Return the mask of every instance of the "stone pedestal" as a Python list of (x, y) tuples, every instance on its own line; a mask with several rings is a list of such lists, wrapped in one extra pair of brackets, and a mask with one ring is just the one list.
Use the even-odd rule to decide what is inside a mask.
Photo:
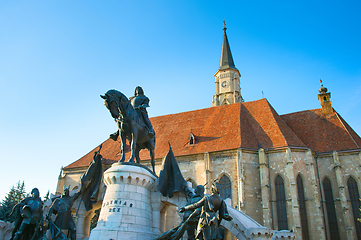
[(124, 163), (116, 163), (104, 173), (104, 182), (107, 187), (102, 206), (98, 222), (96, 228), (91, 231), (90, 240), (128, 239), (135, 240), (149, 240), (155, 238), (156, 234), (152, 230), (153, 223), (152, 219), (151, 196), (151, 191), (155, 183), (156, 177), (147, 169), (139, 165)]

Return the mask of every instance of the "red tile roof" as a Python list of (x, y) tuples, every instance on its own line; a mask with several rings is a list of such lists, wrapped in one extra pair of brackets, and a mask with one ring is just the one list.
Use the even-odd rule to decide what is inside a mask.
[[(155, 158), (163, 158), (168, 152), (168, 142), (170, 142), (175, 156), (180, 156), (242, 148), (258, 150), (260, 148), (268, 149), (284, 147), (296, 147), (309, 148), (317, 152), (324, 152), (359, 148), (361, 144), (361, 139), (344, 120), (335, 113), (327, 116), (323, 115), (321, 109), (300, 112), (279, 116), (266, 99), (256, 101), (219, 106), (192, 111), (156, 117), (150, 119), (156, 133), (156, 141)], [(103, 143), (101, 153), (106, 163), (112, 163), (120, 159), (120, 143), (109, 139)], [(92, 160), (93, 152), (99, 148), (95, 148), (88, 154), (64, 168), (67, 169), (88, 166)], [(140, 155), (141, 160), (146, 160), (150, 158), (147, 150), (141, 150)], [(195, 137), (196, 144), (190, 146), (188, 138), (192, 132)], [(128, 160), (130, 155), (128, 146), (126, 156)]]
[(244, 111), (251, 125), (255, 135), (258, 141), (259, 146), (265, 149), (282, 147), (289, 146), (306, 147), (306, 146), (287, 125), (282, 119), (276, 112), (266, 99), (261, 99), (261, 100), (250, 102), (246, 102), (242, 105), (244, 105), (246, 109)]
[(321, 109), (315, 109), (283, 115), (281, 117), (287, 124), (310, 149), (319, 153), (336, 151), (358, 149), (361, 147), (361, 139), (357, 134), (339, 115), (335, 110), (334, 113), (324, 116)]

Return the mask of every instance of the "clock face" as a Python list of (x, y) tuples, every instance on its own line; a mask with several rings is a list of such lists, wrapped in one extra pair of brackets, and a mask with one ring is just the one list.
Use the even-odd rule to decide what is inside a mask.
[(227, 81), (223, 81), (222, 83), (222, 87), (227, 87), (228, 86), (228, 82)]

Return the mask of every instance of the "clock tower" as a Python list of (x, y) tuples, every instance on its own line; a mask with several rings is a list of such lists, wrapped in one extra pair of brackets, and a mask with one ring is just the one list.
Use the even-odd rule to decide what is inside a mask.
[(215, 75), (216, 94), (213, 97), (212, 106), (218, 106), (222, 105), (235, 103), (243, 101), (241, 94), (240, 84), (240, 80), (241, 74), (235, 66), (232, 56), (228, 40), (226, 33), (226, 27), (224, 22), (224, 29), (223, 27), (224, 33), (223, 40), (222, 49), (219, 68)]

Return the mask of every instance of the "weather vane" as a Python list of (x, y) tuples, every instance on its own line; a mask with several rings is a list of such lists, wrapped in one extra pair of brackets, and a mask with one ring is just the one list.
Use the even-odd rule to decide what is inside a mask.
[(223, 30), (226, 30), (227, 29), (226, 26), (225, 20), (223, 20), (224, 26)]

